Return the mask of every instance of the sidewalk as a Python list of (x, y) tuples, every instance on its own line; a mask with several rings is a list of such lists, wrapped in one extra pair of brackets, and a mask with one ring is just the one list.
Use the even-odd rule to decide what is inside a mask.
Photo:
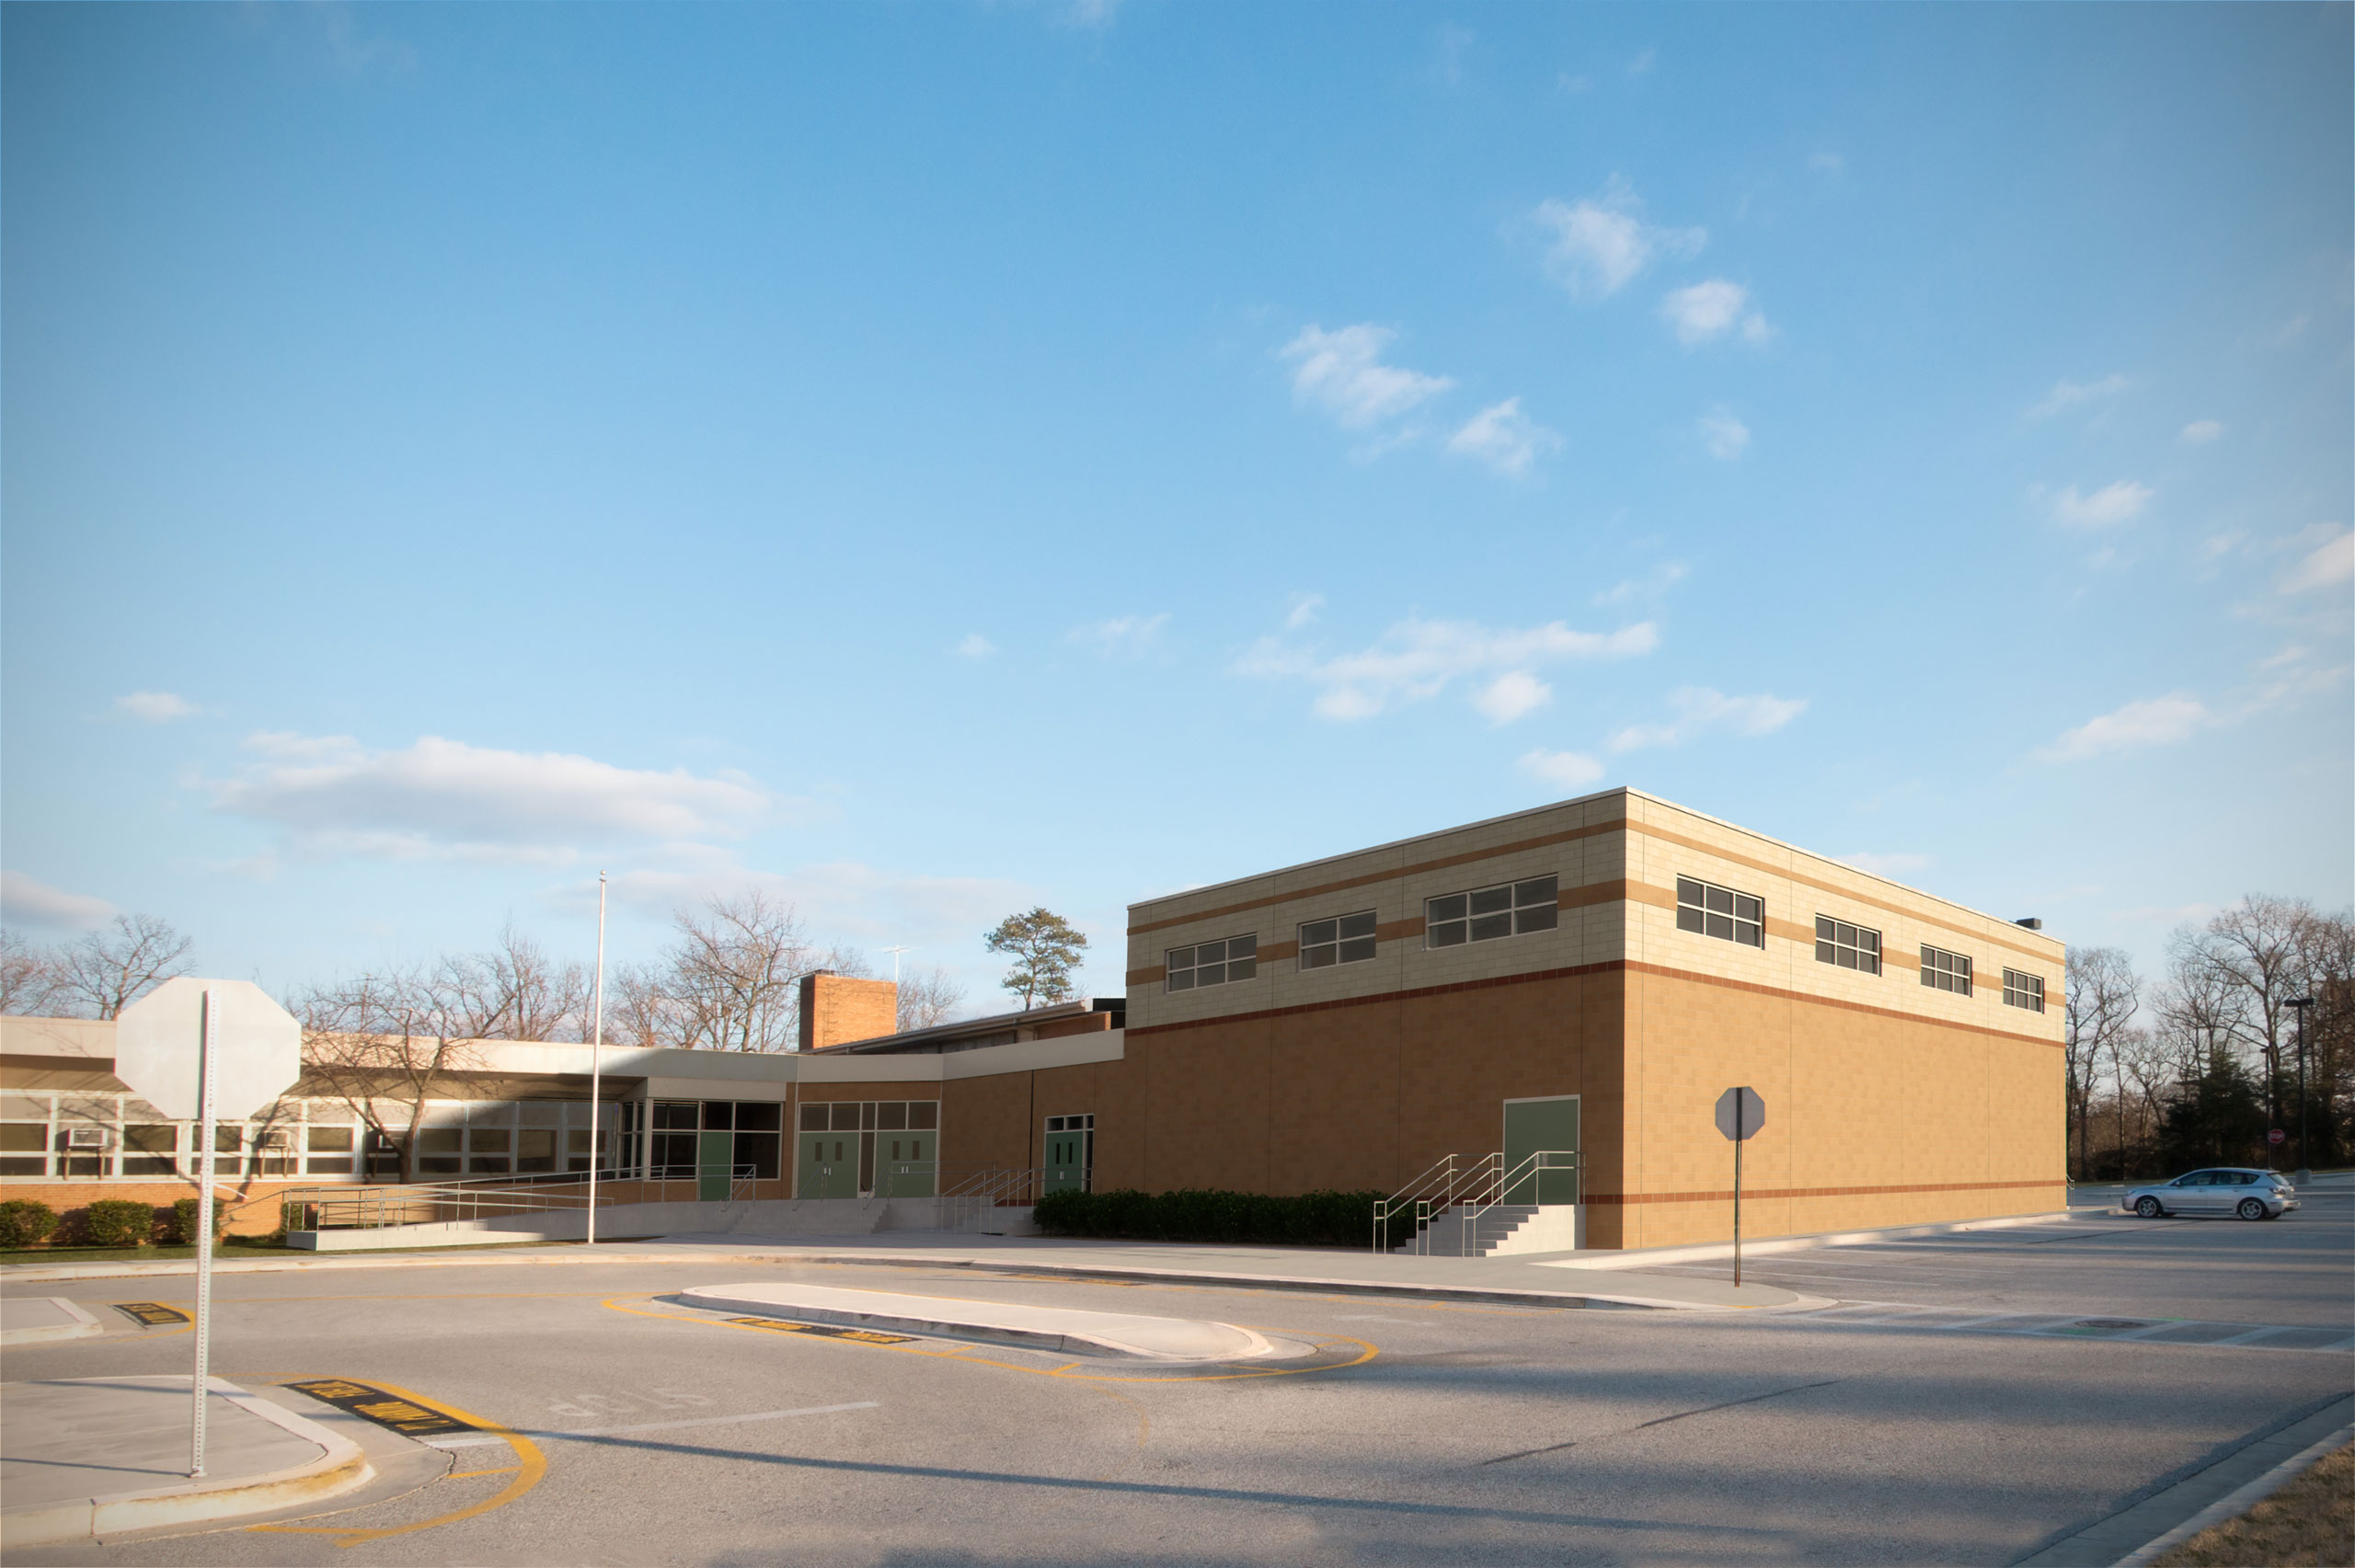
[[(1775, 1287), (1620, 1270), (1606, 1273), (1557, 1266), (1573, 1254), (1531, 1254), (1492, 1258), (1407, 1256), (1352, 1250), (1012, 1238), (959, 1232), (907, 1230), (867, 1236), (805, 1238), (690, 1233), (641, 1242), (411, 1253), (288, 1253), (284, 1259), (215, 1264), (216, 1275), (312, 1270), (556, 1265), (581, 1264), (692, 1264), (695, 1273), (678, 1282), (689, 1287), (713, 1278), (707, 1269), (722, 1264), (808, 1262), (882, 1266), (988, 1269), (1079, 1278), (1155, 1279), (1178, 1283), (1564, 1307), (1589, 1305), (1695, 1310), (1814, 1309), (1830, 1303)], [(192, 1262), (10, 1265), (0, 1283), (192, 1276)]]
[(139, 1530), (248, 1516), (331, 1497), (367, 1482), (374, 1472), (358, 1446), (316, 1423), (264, 1402), (219, 1378), (209, 1380), (207, 1475), (199, 1481), (188, 1477), (191, 1410), (188, 1376), (134, 1376), (0, 1384), (7, 1418), (0, 1438), (0, 1547), (13, 1552)]

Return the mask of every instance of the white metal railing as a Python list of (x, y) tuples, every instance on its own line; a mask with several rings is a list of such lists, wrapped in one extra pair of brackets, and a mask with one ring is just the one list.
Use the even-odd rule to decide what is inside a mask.
[(1453, 1210), (1457, 1219), (1457, 1255), (1471, 1255), (1480, 1219), (1527, 1183), (1533, 1201), (1545, 1198), (1547, 1173), (1572, 1172), (1570, 1202), (1577, 1202), (1578, 1153), (1573, 1150), (1538, 1150), (1507, 1169), (1502, 1152), (1444, 1156), (1389, 1197), (1374, 1202), (1373, 1223), (1373, 1250), (1380, 1253), (1399, 1245), (1390, 1237), (1391, 1223), (1403, 1218), (1414, 1228), (1407, 1242), (1418, 1255), (1430, 1255), (1431, 1220)]
[(938, 1183), (941, 1224), (948, 1229), (978, 1228), (982, 1212), (991, 1207), (1034, 1204), (1044, 1190), (1045, 1172), (1042, 1167), (1014, 1168), (983, 1165)]
[[(549, 1190), (557, 1184), (544, 1176), (536, 1182), (508, 1177), (465, 1183), (290, 1189), (276, 1195), (287, 1230), (373, 1229), (396, 1225), (471, 1220), (501, 1214), (557, 1210), (584, 1210), (591, 1207), (585, 1172), (569, 1175), (569, 1185), (581, 1190)], [(754, 1193), (754, 1167), (748, 1164), (729, 1168), (729, 1203), (742, 1202)], [(630, 1182), (639, 1188), (635, 1200), (649, 1201), (645, 1187), (668, 1185), (661, 1178), (619, 1177), (600, 1172), (600, 1182)], [(593, 1201), (600, 1209), (615, 1205), (618, 1195), (601, 1189)], [(677, 1179), (700, 1191), (700, 1176)], [(653, 1202), (668, 1196), (658, 1192)]]

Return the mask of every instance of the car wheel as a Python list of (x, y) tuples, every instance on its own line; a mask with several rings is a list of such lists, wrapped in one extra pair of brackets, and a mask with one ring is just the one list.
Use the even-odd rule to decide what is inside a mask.
[(2154, 1219), (2163, 1216), (2164, 1208), (2160, 1201), (2154, 1196), (2146, 1196), (2136, 1201), (2135, 1211), (2138, 1216), (2146, 1219)]
[(2246, 1220), (2260, 1220), (2267, 1218), (2266, 1205), (2259, 1199), (2252, 1197), (2241, 1200), (2236, 1208), (2237, 1216)]

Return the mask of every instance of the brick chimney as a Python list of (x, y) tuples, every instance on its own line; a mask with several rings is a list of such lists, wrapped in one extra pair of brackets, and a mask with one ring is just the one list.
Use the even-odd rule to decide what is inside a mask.
[(802, 978), (799, 984), (798, 1048), (806, 1051), (848, 1042), (888, 1036), (897, 1032), (896, 985), (893, 981), (856, 979), (821, 969)]

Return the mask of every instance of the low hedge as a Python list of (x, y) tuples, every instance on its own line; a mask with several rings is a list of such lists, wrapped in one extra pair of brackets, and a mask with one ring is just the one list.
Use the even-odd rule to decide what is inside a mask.
[(1063, 1191), (1045, 1195), (1036, 1206), (1033, 1218), (1043, 1233), (1059, 1236), (1186, 1242), (1244, 1242), (1302, 1246), (1367, 1247), (1372, 1241), (1373, 1204), (1389, 1195), (1373, 1190), (1347, 1192), (1324, 1190), (1286, 1196), (1218, 1190), (1185, 1189), (1154, 1195), (1132, 1188), (1100, 1192)]
[[(199, 1239), (201, 1199), (190, 1197), (177, 1200), (173, 1206), (170, 1225), (171, 1239), (178, 1245), (195, 1245)], [(216, 1200), (213, 1211), (213, 1235), (216, 1242), (224, 1232), (228, 1219), (227, 1206)]]
[(86, 1244), (99, 1247), (132, 1247), (151, 1242), (156, 1230), (156, 1210), (152, 1205), (127, 1199), (97, 1199), (88, 1204), (83, 1214), (81, 1229)]
[(30, 1199), (14, 1199), (0, 1203), (0, 1249), (13, 1250), (32, 1247), (45, 1241), (56, 1229), (59, 1216), (45, 1204)]

